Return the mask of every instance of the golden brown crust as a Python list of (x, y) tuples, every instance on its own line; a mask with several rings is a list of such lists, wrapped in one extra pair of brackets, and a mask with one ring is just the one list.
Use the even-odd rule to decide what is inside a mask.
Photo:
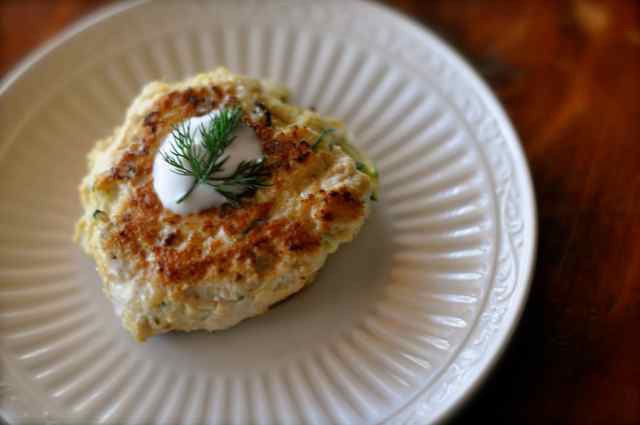
[[(243, 265), (243, 272), (262, 276), (274, 272), (283, 255), (305, 255), (318, 249), (327, 226), (317, 227), (310, 219), (311, 209), (319, 205), (322, 220), (328, 223), (363, 219), (364, 210), (361, 193), (353, 194), (346, 190), (327, 192), (323, 190), (304, 199), (303, 208), (285, 219), (272, 217), (273, 210), (287, 201), (287, 196), (298, 193), (328, 170), (336, 159), (323, 150), (315, 152), (310, 148), (315, 133), (309, 129), (289, 126), (283, 131), (285, 123), (269, 111), (268, 100), (257, 95), (252, 104), (240, 103), (236, 97), (234, 87), (216, 85), (211, 87), (170, 92), (156, 101), (153, 110), (144, 117), (140, 143), (130, 143), (118, 162), (95, 181), (94, 189), (108, 191), (115, 185), (128, 184), (131, 194), (122, 208), (109, 218), (111, 227), (104, 245), (114, 258), (125, 258), (147, 273), (146, 278), (170, 286), (208, 280), (239, 280), (239, 265)], [(253, 128), (261, 142), (271, 174), (271, 187), (261, 190), (260, 201), (255, 194), (244, 197), (238, 209), (228, 205), (185, 216), (178, 216), (163, 208), (153, 189), (152, 172), (154, 156), (162, 140), (178, 122), (193, 116), (205, 114), (218, 107), (232, 104), (241, 105), (244, 111), (244, 122)], [(233, 244), (224, 244), (216, 237), (222, 228)], [(166, 228), (179, 228), (166, 234)], [(153, 264), (148, 263), (150, 257), (155, 259)], [(254, 115), (252, 107), (261, 113)]]
[[(220, 68), (175, 84), (149, 83), (128, 110), (123, 126), (116, 129), (112, 137), (99, 141), (89, 155), (89, 172), (81, 184), (80, 192), (85, 211), (76, 228), (76, 240), (95, 258), (105, 291), (126, 326), (138, 340), (173, 330), (225, 329), (246, 318), (263, 313), (272, 305), (296, 292), (311, 282), (329, 254), (354, 237), (368, 214), (368, 201), (376, 183), (375, 174), (362, 171), (370, 165), (362, 155), (349, 145), (341, 122), (286, 103), (286, 88), (236, 75)], [(175, 214), (163, 207), (154, 191), (152, 177), (155, 157), (161, 143), (176, 124), (191, 117), (205, 114), (223, 105), (239, 105), (244, 111), (243, 121), (257, 133), (270, 174), (270, 186), (244, 196), (237, 208), (227, 205), (183, 216)], [(337, 130), (320, 145), (314, 146), (322, 130), (329, 128)]]

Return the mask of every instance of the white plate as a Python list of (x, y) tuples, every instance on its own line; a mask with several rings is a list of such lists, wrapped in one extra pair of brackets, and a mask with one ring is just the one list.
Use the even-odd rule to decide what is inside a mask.
[[(536, 238), (533, 194), (525, 160), (511, 125), (487, 88), (457, 55), (423, 28), (382, 7), (361, 2), (167, 1), (118, 5), (80, 23), (26, 61), (2, 85), (0, 111), (0, 213), (0, 349), (2, 361), (1, 411), (10, 421), (164, 423), (429, 423), (446, 417), (486, 375), (512, 333), (526, 298)], [(80, 212), (76, 187), (85, 170), (85, 156), (95, 140), (108, 134), (123, 118), (124, 109), (146, 81), (158, 79), (178, 80), (222, 63), (234, 71), (284, 82), (292, 88), (295, 102), (343, 118), (356, 135), (355, 143), (371, 156), (381, 173), (381, 198), (359, 237), (332, 257), (314, 285), (270, 313), (223, 332), (168, 335), (139, 345), (123, 330), (100, 290), (93, 264), (71, 241), (72, 227)]]

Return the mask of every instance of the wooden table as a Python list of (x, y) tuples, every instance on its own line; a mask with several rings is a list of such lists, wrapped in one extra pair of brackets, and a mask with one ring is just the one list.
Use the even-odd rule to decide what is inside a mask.
[[(453, 423), (469, 423), (487, 420), (508, 423), (640, 424), (640, 3), (636, 0), (587, 1), (523, 0), (389, 0), (388, 3), (428, 25), (460, 50), (492, 86), (507, 109), (522, 139), (531, 166), (538, 201), (540, 232), (538, 258), (531, 296), (517, 333), (494, 373), (463, 411), (453, 418)], [(109, 1), (103, 0), (74, 1), (4, 0), (0, 3), (0, 76), (28, 52), (73, 21)]]

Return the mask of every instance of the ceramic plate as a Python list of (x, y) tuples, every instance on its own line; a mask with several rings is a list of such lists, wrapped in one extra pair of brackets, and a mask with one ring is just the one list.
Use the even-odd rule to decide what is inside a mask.
[[(357, 1), (187, 1), (162, 1), (117, 5), (81, 22), (32, 56), (2, 83), (0, 109), (0, 296), (1, 412), (10, 422), (67, 423), (227, 423), (248, 424), (353, 423), (428, 424), (445, 418), (471, 393), (492, 366), (513, 331), (526, 297), (535, 248), (535, 207), (527, 165), (511, 125), (490, 91), (454, 52), (425, 29), (381, 6)], [(313, 286), (263, 316), (218, 333), (177, 333), (137, 343), (124, 331), (102, 292), (94, 265), (70, 240), (80, 209), (76, 187), (86, 170), (85, 157), (95, 140), (105, 136), (123, 119), (126, 107), (146, 82), (157, 79), (177, 80), (223, 64), (235, 72), (283, 82), (291, 88), (295, 102), (344, 119), (355, 135), (355, 143), (377, 163), (381, 177), (381, 196), (358, 238), (331, 257)]]

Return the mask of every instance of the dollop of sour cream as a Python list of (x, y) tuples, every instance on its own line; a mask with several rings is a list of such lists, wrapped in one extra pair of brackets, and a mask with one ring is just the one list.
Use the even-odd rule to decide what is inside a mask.
[[(171, 132), (162, 142), (154, 160), (153, 171), (153, 186), (156, 193), (163, 206), (177, 214), (184, 215), (198, 212), (210, 208), (222, 205), (227, 200), (211, 186), (206, 184), (198, 184), (191, 194), (179, 203), (177, 202), (189, 189), (194, 181), (194, 177), (181, 175), (175, 172), (172, 166), (167, 163), (162, 156), (161, 152), (168, 153), (175, 142), (174, 132)], [(223, 156), (230, 156), (219, 175), (223, 176), (231, 174), (242, 160), (247, 161), (262, 158), (262, 149), (254, 130), (242, 123), (234, 132), (235, 139), (225, 151)], [(197, 143), (201, 144), (202, 140), (199, 129), (203, 126), (207, 127), (211, 125), (211, 121), (219, 114), (218, 109), (206, 115), (190, 118), (182, 123), (189, 129), (192, 136)]]

